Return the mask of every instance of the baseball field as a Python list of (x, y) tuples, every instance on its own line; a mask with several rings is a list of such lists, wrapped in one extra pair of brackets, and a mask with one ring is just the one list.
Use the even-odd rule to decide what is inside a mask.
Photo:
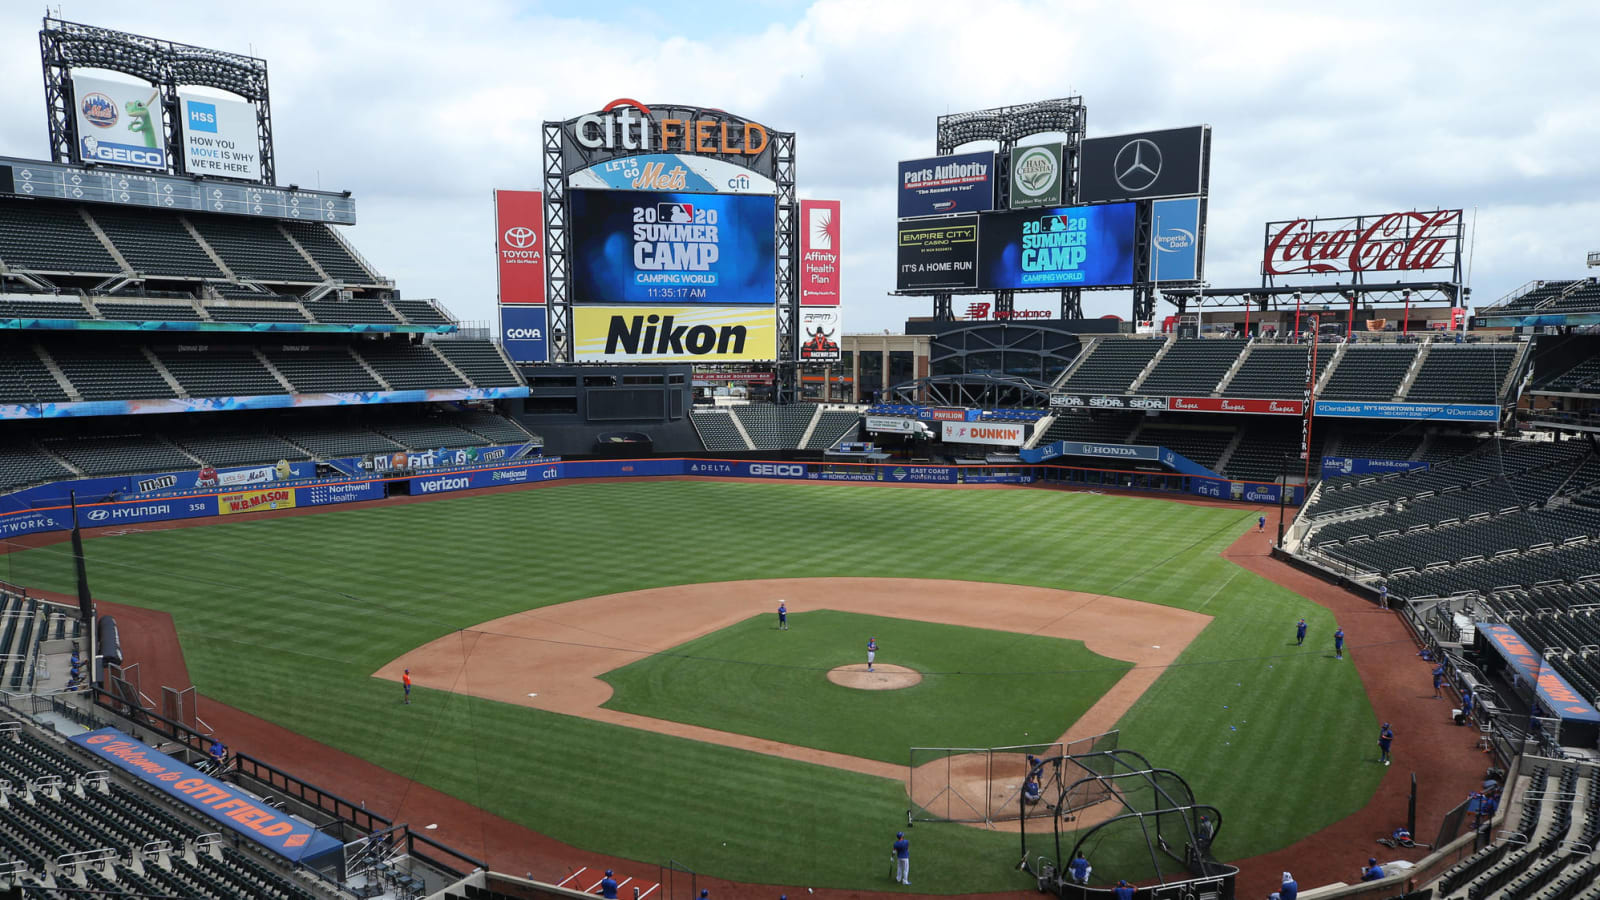
[[(1117, 727), (1121, 745), (1181, 774), (1225, 819), (1213, 852), (1231, 860), (1279, 849), (1363, 807), (1384, 772), (1368, 760), (1376, 720), (1353, 666), (1331, 658), (1329, 612), (1222, 559), (1221, 551), (1255, 522), (1256, 509), (1204, 507), (1159, 499), (1035, 490), (941, 490), (809, 484), (659, 481), (575, 484), (296, 516), (96, 536), (85, 544), (95, 597), (170, 612), (199, 691), (580, 848), (653, 863), (676, 859), (702, 873), (744, 882), (891, 889), (883, 857), (906, 817), (908, 747), (1033, 744)], [(1028, 884), (1016, 871), (1017, 834), (940, 822), (914, 828), (913, 880), (917, 893), (1003, 890)], [(7, 555), (5, 580), (66, 592), (73, 588), (70, 552), (61, 544)], [(881, 691), (842, 685), (840, 672), (863, 665), (868, 636), (879, 640), (878, 661), (920, 675)], [(404, 706), (396, 678), (412, 668), (414, 702)], [(789, 603), (791, 629), (776, 630), (777, 600)], [(1307, 618), (1312, 640), (1295, 647), (1294, 621)], [(1097, 879), (1138, 876), (1096, 867)]]

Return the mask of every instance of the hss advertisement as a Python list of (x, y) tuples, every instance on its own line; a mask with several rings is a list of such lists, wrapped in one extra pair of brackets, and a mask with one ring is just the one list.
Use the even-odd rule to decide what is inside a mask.
[(772, 196), (575, 190), (569, 196), (569, 226), (572, 237), (570, 294), (574, 303), (652, 303), (775, 304), (776, 292), (775, 253), (775, 200)]

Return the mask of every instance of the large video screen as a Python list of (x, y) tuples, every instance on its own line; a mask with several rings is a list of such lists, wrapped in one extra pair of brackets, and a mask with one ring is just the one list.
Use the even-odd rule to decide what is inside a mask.
[(775, 253), (776, 210), (773, 196), (588, 190), (574, 190), (569, 193), (568, 208), (571, 249), (570, 295), (573, 303), (638, 303), (775, 304), (776, 292)]
[(978, 286), (981, 291), (1036, 288), (1125, 286), (1132, 284), (1135, 229), (1135, 204), (1126, 203), (1095, 206), (1053, 208), (989, 214), (980, 217)]

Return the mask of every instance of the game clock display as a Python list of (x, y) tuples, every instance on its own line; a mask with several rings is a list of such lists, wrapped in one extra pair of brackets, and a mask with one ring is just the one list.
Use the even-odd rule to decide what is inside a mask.
[(569, 196), (569, 227), (572, 240), (570, 293), (574, 303), (639, 303), (774, 304), (776, 296), (775, 245), (776, 222), (774, 197), (767, 195), (728, 195), (594, 190), (573, 190)]

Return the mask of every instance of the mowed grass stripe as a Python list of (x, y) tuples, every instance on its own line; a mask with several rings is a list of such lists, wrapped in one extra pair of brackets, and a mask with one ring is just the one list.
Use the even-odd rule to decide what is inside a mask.
[[(1217, 554), (1255, 519), (1253, 513), (1138, 498), (1045, 491), (944, 491), (805, 484), (651, 482), (567, 484), (536, 490), (92, 539), (86, 545), (96, 596), (172, 612), (196, 683), (206, 693), (578, 846), (645, 860), (680, 859), (706, 873), (744, 880), (888, 890), (881, 857), (907, 802), (902, 787), (884, 780), (496, 703), (419, 689), (414, 705), (400, 706), (396, 687), (370, 673), (419, 644), (515, 612), (584, 597), (665, 585), (761, 578), (834, 576), (922, 577), (1039, 585), (1203, 610), (1216, 619), (1122, 720), (1123, 744), (1186, 776), (1226, 820), (1216, 848), (1237, 858), (1277, 849), (1361, 807), (1375, 788), (1382, 769), (1365, 760), (1377, 724), (1352, 666), (1324, 658), (1333, 621), (1321, 608), (1233, 566)], [(1014, 871), (1016, 838), (951, 825), (917, 828), (917, 891), (963, 892), (1026, 887)], [(71, 555), (60, 545), (10, 556), (10, 581), (71, 592)], [(1303, 614), (1313, 626), (1306, 650), (1289, 656), (1293, 622)]]

